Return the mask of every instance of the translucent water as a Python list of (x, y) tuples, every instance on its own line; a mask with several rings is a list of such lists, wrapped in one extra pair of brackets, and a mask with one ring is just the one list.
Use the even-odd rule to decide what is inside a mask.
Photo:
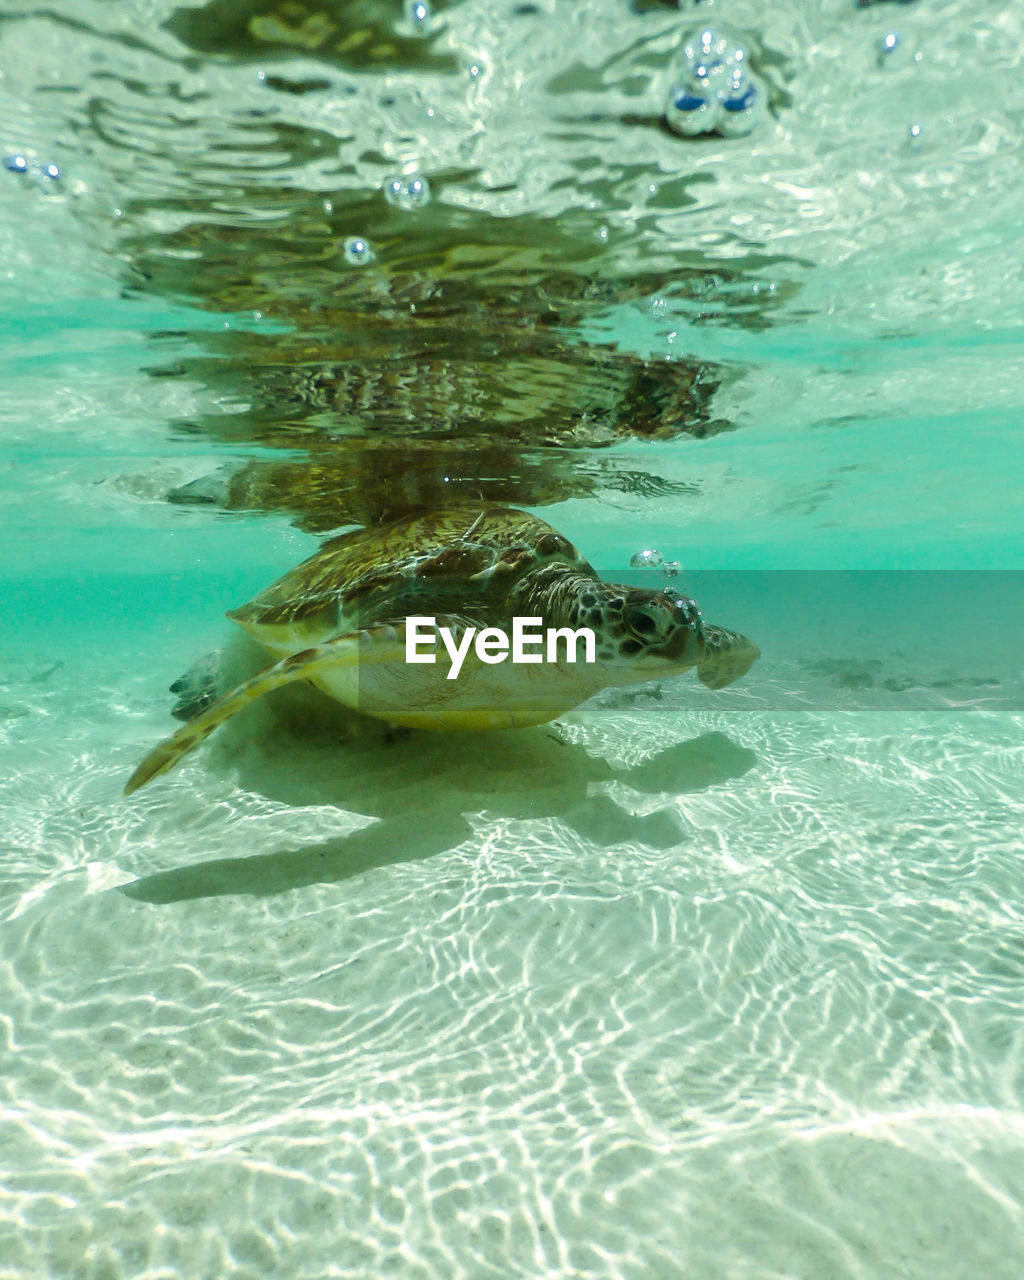
[[(15, 1277), (688, 1277), (1017, 1277), (1024, 1243), (1024, 740), (1022, 452), (1024, 329), (1019, 245), (1023, 16), (999, 3), (803, 4), (729, 4), (728, 22), (769, 93), (768, 111), (747, 137), (682, 139), (659, 123), (680, 41), (712, 6), (434, 4), (421, 30), (410, 8), (64, 3), (5, 15), (0, 149), (26, 163), (0, 170), (0, 520), (0, 1275)], [(225, 636), (223, 615), (312, 551), (328, 529), (446, 493), (528, 506), (576, 541), (606, 578), (670, 584), (763, 649), (748, 677), (717, 693), (686, 679), (606, 693), (552, 727), (476, 737), (379, 738), (258, 703), (166, 778), (125, 801), (120, 789), (142, 754), (170, 729), (168, 683)], [(387, 204), (382, 187), (395, 174), (423, 174), (432, 198), (413, 212)], [(357, 271), (344, 257), (350, 236), (374, 247)], [(877, 52), (894, 29), (906, 58)]]

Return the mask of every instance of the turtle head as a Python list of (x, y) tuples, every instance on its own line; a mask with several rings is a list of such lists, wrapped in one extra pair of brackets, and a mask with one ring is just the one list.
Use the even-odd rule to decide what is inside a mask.
[(698, 664), (703, 654), (703, 623), (697, 603), (683, 596), (644, 589), (592, 583), (580, 595), (578, 625), (590, 627), (595, 632), (597, 659), (602, 665), (654, 672), (669, 667), (683, 669)]
[(695, 666), (703, 683), (717, 689), (740, 677), (759, 655), (759, 650), (746, 638), (704, 622), (698, 604), (670, 588), (660, 591), (590, 582), (579, 593), (576, 625), (590, 627), (595, 633), (597, 661), (613, 675), (608, 684), (628, 683), (679, 673)]

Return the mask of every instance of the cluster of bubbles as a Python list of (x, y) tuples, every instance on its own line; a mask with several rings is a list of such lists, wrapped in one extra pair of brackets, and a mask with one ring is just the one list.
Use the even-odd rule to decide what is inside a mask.
[(404, 210), (418, 210), (430, 201), (430, 188), (427, 179), (418, 175), (409, 177), (396, 176), (387, 180), (384, 185), (384, 195), (388, 203)]
[(763, 113), (766, 97), (764, 88), (749, 67), (746, 49), (712, 28), (705, 27), (691, 34), (685, 41), (680, 63), (676, 67), (665, 110), (667, 123), (677, 133), (690, 136), (714, 132), (726, 137), (744, 136), (755, 127)]
[[(878, 40), (875, 47), (877, 64), (882, 70), (893, 71), (922, 61), (922, 55), (912, 42), (907, 41), (899, 31), (890, 29)], [(916, 122), (910, 125), (907, 131), (907, 144), (911, 150), (919, 150), (922, 140), (922, 126)]]
[(30, 159), (21, 153), (13, 153), (4, 156), (2, 162), (3, 166), (7, 171), (28, 176), (45, 190), (59, 182), (62, 176), (59, 166), (53, 162), (40, 163)]
[(676, 578), (683, 572), (680, 562), (674, 560), (666, 561), (659, 549), (647, 548), (639, 551), (632, 556), (630, 562), (630, 567), (636, 569), (658, 569), (665, 578)]
[[(405, 176), (397, 175), (386, 180), (383, 186), (384, 197), (390, 205), (406, 211), (417, 211), (429, 202), (431, 193), (428, 180), (420, 175)], [(343, 252), (346, 263), (353, 266), (364, 266), (374, 261), (377, 255), (371, 242), (360, 236), (350, 236), (344, 240)], [(325, 211), (331, 212), (334, 206), (325, 201)]]

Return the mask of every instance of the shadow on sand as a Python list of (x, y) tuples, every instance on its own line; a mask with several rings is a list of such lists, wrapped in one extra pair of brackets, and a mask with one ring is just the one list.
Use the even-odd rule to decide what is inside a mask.
[(373, 868), (427, 858), (454, 847), (473, 836), (472, 816), (516, 821), (558, 818), (589, 843), (604, 848), (638, 842), (662, 849), (683, 842), (684, 831), (675, 812), (668, 804), (645, 814), (631, 812), (597, 784), (620, 783), (638, 796), (637, 808), (646, 808), (643, 797), (696, 791), (740, 777), (757, 763), (757, 755), (717, 732), (673, 744), (633, 766), (620, 766), (561, 736), (558, 725), (476, 735), (409, 732), (397, 738), (364, 721), (348, 728), (348, 743), (324, 740), (324, 731), (300, 734), (277, 724), (272, 735), (237, 729), (223, 737), (209, 757), (213, 766), (233, 767), (241, 787), (280, 803), (295, 806), (333, 806), (377, 819), (359, 830), (323, 842), (256, 856), (216, 859), (143, 877), (119, 890), (132, 898), (155, 905), (232, 894), (269, 895), (313, 884), (339, 882)]

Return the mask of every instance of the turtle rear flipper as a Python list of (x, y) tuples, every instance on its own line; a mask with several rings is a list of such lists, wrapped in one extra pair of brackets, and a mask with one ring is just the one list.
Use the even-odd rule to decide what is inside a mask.
[(283, 685), (317, 676), (329, 670), (404, 658), (404, 638), (394, 625), (383, 624), (362, 630), (345, 633), (316, 646), (291, 655), (233, 688), (189, 721), (147, 755), (134, 772), (123, 791), (128, 796), (154, 778), (172, 769), (182, 757), (200, 744), (224, 722), (255, 699)]
[(723, 688), (743, 676), (760, 654), (760, 649), (745, 637), (720, 627), (704, 624), (705, 649), (703, 658), (697, 666), (698, 677), (703, 684), (712, 689)]
[(185, 722), (191, 721), (213, 704), (224, 687), (222, 651), (216, 650), (201, 657), (169, 687), (169, 691), (178, 697), (171, 713), (174, 717)]

